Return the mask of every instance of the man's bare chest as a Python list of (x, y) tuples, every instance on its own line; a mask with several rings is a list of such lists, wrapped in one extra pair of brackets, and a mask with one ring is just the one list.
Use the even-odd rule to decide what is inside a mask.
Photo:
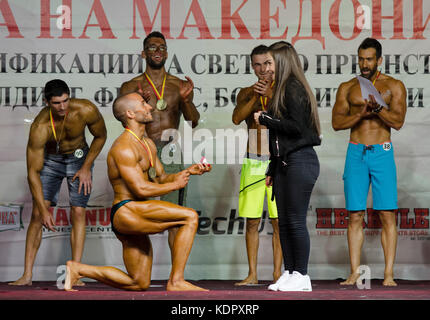
[[(365, 100), (362, 96), (361, 88), (359, 84), (358, 83), (351, 86), (351, 87), (348, 93), (347, 99), (349, 103), (350, 106), (362, 106), (366, 104)], [(377, 83), (376, 82), (375, 87), (382, 97), (387, 105), (389, 105), (391, 101), (392, 96), (392, 92), (390, 89), (390, 87), (382, 82), (383, 83)]]
[(73, 140), (79, 137), (84, 136), (86, 124), (84, 120), (78, 114), (74, 113), (75, 114), (69, 114), (63, 119), (54, 121), (50, 121), (47, 123), (50, 133), (51, 131), (51, 137), (50, 135), (51, 140)]
[(150, 99), (148, 103), (155, 108), (158, 100), (163, 99), (167, 103), (170, 108), (176, 108), (180, 104), (181, 100), (180, 92), (178, 86), (170, 82), (166, 82), (164, 86), (161, 84), (152, 83), (155, 85), (153, 85), (144, 79), (140, 82), (140, 86), (145, 93), (149, 93)]

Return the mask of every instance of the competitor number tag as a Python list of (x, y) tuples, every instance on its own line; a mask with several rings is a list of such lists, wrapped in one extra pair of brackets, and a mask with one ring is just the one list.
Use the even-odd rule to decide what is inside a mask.
[(383, 143), (383, 148), (385, 151), (389, 151), (391, 148), (391, 144), (389, 143)]
[(79, 159), (80, 158), (82, 158), (84, 154), (83, 150), (81, 149), (76, 149), (74, 153), (74, 156)]

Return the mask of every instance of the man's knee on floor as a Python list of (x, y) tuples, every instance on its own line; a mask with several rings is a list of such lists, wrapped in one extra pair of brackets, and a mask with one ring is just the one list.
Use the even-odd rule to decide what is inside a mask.
[(134, 280), (136, 287), (137, 290), (147, 290), (150, 286), (150, 279), (144, 278), (137, 278), (139, 279), (134, 279)]

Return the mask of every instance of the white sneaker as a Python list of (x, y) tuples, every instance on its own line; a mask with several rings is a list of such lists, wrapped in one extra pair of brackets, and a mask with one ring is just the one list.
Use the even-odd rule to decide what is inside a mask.
[(280, 284), (278, 290), (281, 291), (296, 291), (311, 292), (312, 288), (310, 278), (308, 275), (303, 276), (303, 275), (296, 271), (294, 271), (287, 281)]
[(278, 291), (279, 289), (280, 284), (286, 282), (289, 278), (290, 276), (289, 271), (284, 271), (284, 273), (280, 276), (276, 282), (268, 286), (268, 290), (274, 291)]

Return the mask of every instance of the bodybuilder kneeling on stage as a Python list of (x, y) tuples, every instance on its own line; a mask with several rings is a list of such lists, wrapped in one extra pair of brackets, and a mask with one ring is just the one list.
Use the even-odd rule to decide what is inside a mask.
[(77, 280), (83, 277), (91, 278), (117, 288), (128, 290), (146, 290), (150, 284), (153, 254), (149, 234), (155, 234), (173, 227), (180, 227), (174, 240), (172, 269), (167, 284), (167, 291), (178, 291), (205, 290), (184, 280), (184, 269), (192, 247), (198, 223), (198, 215), (194, 210), (164, 201), (154, 200), (144, 200), (150, 197), (157, 197), (182, 188), (187, 185), (190, 175), (200, 175), (211, 170), (211, 165), (195, 164), (186, 169), (175, 174), (166, 174), (156, 152), (156, 147), (152, 140), (146, 137), (145, 128), (146, 123), (152, 121), (151, 106), (137, 93), (130, 93), (116, 99), (113, 106), (113, 114), (124, 126), (125, 130), (114, 142), (108, 154), (108, 175), (114, 191), (114, 197), (111, 215), (112, 228), (118, 239), (122, 242), (124, 264), (127, 270), (128, 274), (114, 267), (86, 265), (72, 261), (67, 261), (67, 272), (65, 284), (65, 290), (70, 291)]

